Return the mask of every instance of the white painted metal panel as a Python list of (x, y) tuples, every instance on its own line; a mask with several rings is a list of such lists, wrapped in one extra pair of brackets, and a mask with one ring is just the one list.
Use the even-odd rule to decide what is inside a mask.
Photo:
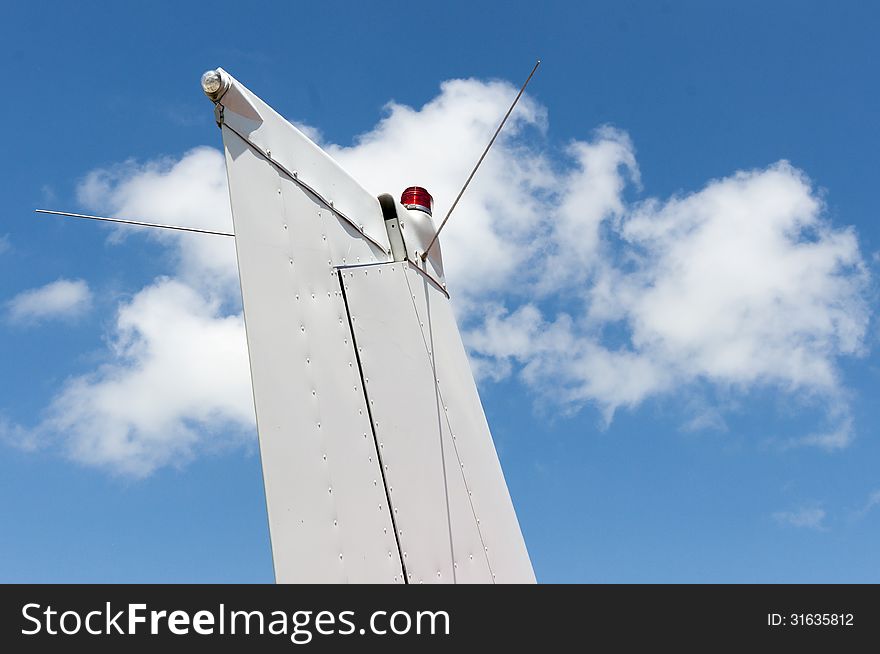
[[(464, 352), (446, 295), (434, 282), (407, 262), (346, 269), (342, 271), (345, 291), (369, 399), (375, 431), (379, 441), (406, 570), (411, 582), (491, 583), (495, 581), (534, 582), (534, 576)], [(456, 384), (466, 377), (465, 392), (444, 392), (443, 379)], [(491, 538), (484, 536), (484, 521), (491, 532)]]
[(535, 577), (482, 406), (449, 299), (424, 273), (410, 265), (406, 276), (425, 339), (433, 353), (438, 391), (452, 439), (454, 454), (462, 475), (491, 570), (497, 583), (535, 583)]
[[(360, 231), (382, 249), (383, 256), (376, 259), (388, 261), (390, 257), (390, 246), (378, 200), (361, 186), (329, 155), (258, 97), (224, 71), (231, 83), (218, 102), (223, 108), (223, 125), (238, 135), (303, 186), (314, 191), (316, 197), (330, 205), (338, 217), (350, 223), (352, 229)], [(347, 246), (350, 239), (336, 243)]]
[(334, 263), (348, 257), (369, 260), (381, 252), (341, 223), (321, 202), (278, 170), (270, 161), (224, 125), (223, 131), (265, 487), (276, 578), (280, 582), (392, 582), (404, 579), (343, 297)]
[(454, 580), (440, 428), (441, 415), (431, 367), (405, 278), (406, 262), (344, 269), (341, 273), (374, 425), (408, 579), (412, 583), (450, 582)]

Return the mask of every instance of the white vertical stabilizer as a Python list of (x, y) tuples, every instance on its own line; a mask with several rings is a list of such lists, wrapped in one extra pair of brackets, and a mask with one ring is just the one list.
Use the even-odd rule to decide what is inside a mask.
[(217, 70), (216, 91), (205, 88), (214, 101), (225, 148), (275, 572), (277, 582), (493, 583), (534, 582), (534, 575), (442, 279), (439, 254), (425, 265), (408, 247), (405, 261), (395, 260), (388, 230), (403, 225), (402, 238), (406, 240), (407, 215), (387, 224), (382, 205), (314, 143), (224, 71)]

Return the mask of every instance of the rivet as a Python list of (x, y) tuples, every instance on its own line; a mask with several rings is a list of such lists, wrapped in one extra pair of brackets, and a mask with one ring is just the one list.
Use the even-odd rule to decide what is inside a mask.
[(339, 555), (339, 559), (341, 560), (343, 559), (343, 555), (341, 552)]
[(321, 424), (319, 421), (317, 424), (317, 428), (319, 429), (321, 428)]
[(306, 361), (307, 364), (310, 364), (310, 358), (307, 358)]
[(286, 224), (284, 224), (283, 227), (283, 229), (287, 230), (288, 229), (288, 225)]

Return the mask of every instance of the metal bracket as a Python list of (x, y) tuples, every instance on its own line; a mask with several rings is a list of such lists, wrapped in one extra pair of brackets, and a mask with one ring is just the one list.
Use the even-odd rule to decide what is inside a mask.
[(214, 112), (215, 120), (218, 127), (221, 127), (224, 122), (224, 109), (223, 105), (219, 103), (215, 105)]

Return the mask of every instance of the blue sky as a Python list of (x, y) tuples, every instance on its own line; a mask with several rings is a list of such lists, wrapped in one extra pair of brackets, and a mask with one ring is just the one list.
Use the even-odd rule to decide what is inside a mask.
[[(538, 579), (547, 582), (733, 582), (880, 581), (880, 502), (876, 277), (880, 237), (874, 201), (878, 165), (877, 10), (860, 3), (486, 3), (326, 3), (126, 5), (81, 2), (10, 6), (0, 29), (7, 124), (0, 245), (0, 581), (272, 581), (272, 571), (258, 457), (245, 406), (212, 421), (184, 402), (169, 419), (168, 441), (147, 418), (117, 417), (152, 437), (149, 465), (87, 442), (87, 429), (111, 419), (94, 407), (123, 375), (156, 362), (137, 351), (154, 303), (182, 284), (196, 294), (175, 305), (209, 344), (234, 329), (237, 301), (212, 286), (211, 252), (189, 241), (166, 240), (31, 214), (35, 206), (186, 218), (171, 183), (183, 180), (182, 192), (214, 203), (212, 176), (187, 175), (186, 164), (210, 168), (221, 140), (197, 81), (203, 70), (221, 65), (289, 118), (317, 129), (322, 143), (370, 185), (396, 194), (410, 170), (426, 177), (439, 204), (447, 203), (536, 57), (544, 62), (512, 129), (476, 179), (443, 244), (469, 342), (481, 373), (481, 394)], [(475, 261), (509, 261), (499, 248), (472, 251), (476, 225), (508, 238), (515, 261), (499, 282)], [(149, 375), (135, 384), (146, 412), (165, 384)], [(727, 276), (700, 275), (699, 257), (716, 257)], [(239, 402), (241, 381), (217, 388), (217, 401)], [(222, 371), (228, 355), (203, 346), (199, 352)], [(551, 236), (535, 240), (531, 224), (549, 227)], [(149, 370), (175, 372), (166, 359)]]

